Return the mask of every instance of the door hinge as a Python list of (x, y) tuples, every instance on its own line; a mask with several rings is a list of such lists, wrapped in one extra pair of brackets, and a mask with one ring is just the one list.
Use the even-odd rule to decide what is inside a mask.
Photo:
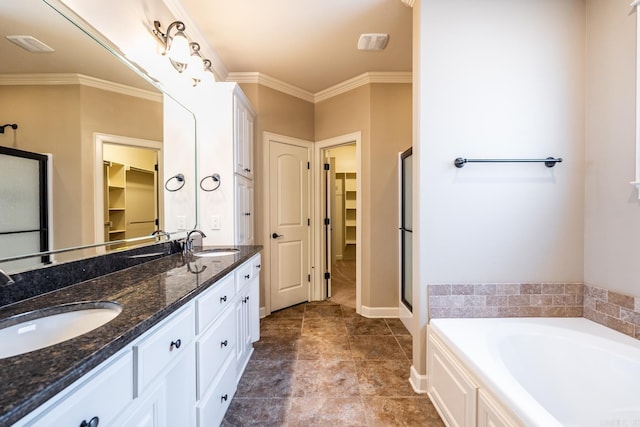
[(307, 162), (307, 169), (310, 170), (310, 162)]
[(312, 275), (308, 274), (308, 282), (311, 282), (311, 276)]
[(154, 166), (154, 170), (157, 171), (159, 170), (158, 165), (159, 164), (155, 164)]
[(329, 280), (331, 277), (331, 273), (329, 272), (325, 272), (324, 274), (324, 278), (325, 280)]
[(310, 225), (310, 218), (308, 218), (307, 223), (309, 227)]
[(330, 169), (330, 165), (329, 163), (325, 163), (324, 165), (324, 169), (325, 171), (329, 171)]
[(159, 220), (157, 217), (155, 220), (155, 226), (159, 226)]
[(325, 218), (324, 221), (324, 225), (330, 225), (330, 218)]

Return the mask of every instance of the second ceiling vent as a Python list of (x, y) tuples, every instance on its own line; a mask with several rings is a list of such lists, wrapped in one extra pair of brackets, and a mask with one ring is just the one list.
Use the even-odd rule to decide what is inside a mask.
[(389, 39), (389, 35), (384, 33), (368, 33), (364, 34), (361, 34), (358, 43), (358, 50), (376, 51), (383, 50), (387, 45)]

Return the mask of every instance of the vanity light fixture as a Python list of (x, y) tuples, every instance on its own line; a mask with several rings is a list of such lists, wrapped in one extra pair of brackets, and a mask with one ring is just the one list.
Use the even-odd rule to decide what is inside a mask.
[[(190, 55), (190, 50), (189, 43), (185, 34), (184, 35), (185, 26), (183, 22), (179, 21), (172, 22), (167, 28), (166, 33), (163, 33), (161, 29), (161, 25), (159, 21), (154, 21), (154, 28), (153, 33), (163, 44), (165, 49), (163, 54), (167, 55), (174, 65), (176, 64), (186, 64)], [(171, 32), (172, 28), (176, 30), (176, 32), (172, 37)]]
[[(193, 86), (195, 86), (206, 78), (210, 78), (206, 73), (210, 73), (215, 83), (215, 77), (211, 68), (212, 62), (207, 59), (203, 59), (200, 53), (200, 45), (196, 42), (189, 42), (184, 32), (186, 27), (182, 21), (175, 21), (170, 24), (165, 33), (161, 31), (161, 25), (159, 21), (154, 21), (154, 25), (153, 34), (161, 41), (164, 46), (164, 50), (163, 54), (167, 56), (175, 69), (180, 73), (185, 72), (193, 81)], [(171, 37), (171, 31), (175, 28), (176, 33)]]

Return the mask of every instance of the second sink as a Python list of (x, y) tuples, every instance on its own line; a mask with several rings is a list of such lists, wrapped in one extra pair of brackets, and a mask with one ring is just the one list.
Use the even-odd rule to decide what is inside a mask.
[(192, 254), (197, 257), (216, 257), (230, 255), (234, 255), (239, 252), (239, 249), (233, 248), (216, 248), (212, 249), (206, 249)]
[(11, 357), (54, 345), (84, 334), (101, 326), (112, 320), (119, 315), (123, 307), (118, 303), (106, 301), (98, 302), (83, 302), (54, 306), (17, 315), (0, 321), (0, 359)]

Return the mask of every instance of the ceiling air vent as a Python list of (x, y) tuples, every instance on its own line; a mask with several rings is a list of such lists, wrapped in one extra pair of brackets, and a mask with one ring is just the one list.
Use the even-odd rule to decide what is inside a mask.
[(54, 49), (37, 39), (31, 36), (25, 35), (10, 35), (6, 37), (7, 39), (20, 47), (30, 52), (37, 53), (50, 52), (54, 52)]
[(387, 45), (389, 38), (389, 34), (379, 33), (369, 33), (365, 34), (361, 34), (358, 43), (358, 50), (383, 50)]

